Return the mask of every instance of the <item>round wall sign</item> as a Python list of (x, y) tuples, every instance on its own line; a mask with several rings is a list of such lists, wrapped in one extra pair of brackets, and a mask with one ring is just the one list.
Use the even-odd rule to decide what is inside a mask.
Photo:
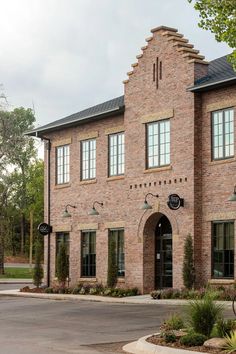
[(52, 227), (46, 223), (40, 223), (38, 226), (38, 230), (41, 235), (46, 235), (52, 232)]
[(170, 209), (175, 210), (179, 209), (180, 207), (184, 205), (184, 201), (183, 198), (180, 198), (179, 195), (175, 194), (171, 194), (170, 196), (169, 194), (169, 198), (167, 203)]

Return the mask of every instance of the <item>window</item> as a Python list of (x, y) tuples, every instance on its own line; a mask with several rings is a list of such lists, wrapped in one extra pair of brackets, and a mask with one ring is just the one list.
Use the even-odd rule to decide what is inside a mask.
[(56, 233), (56, 265), (55, 269), (57, 274), (57, 259), (59, 252), (60, 246), (63, 242), (64, 243), (66, 247), (67, 259), (67, 273), (69, 277), (69, 251), (70, 253), (69, 244), (69, 233), (65, 232), (60, 232)]
[(92, 179), (96, 178), (96, 139), (92, 139), (90, 140), (86, 140), (81, 142), (81, 154), (82, 158), (81, 163), (81, 179), (84, 180)]
[(123, 175), (124, 173), (125, 160), (124, 162), (125, 157), (124, 136), (124, 132), (123, 132), (115, 134), (109, 135), (109, 176), (112, 176)]
[(84, 277), (95, 277), (96, 275), (96, 232), (94, 231), (85, 231), (83, 232), (82, 233), (81, 245), (82, 253), (82, 267), (81, 276)]
[(114, 241), (115, 247), (115, 256), (117, 268), (117, 276), (124, 277), (125, 275), (125, 263), (124, 244), (124, 229), (112, 229), (110, 230), (109, 231), (109, 242), (110, 244), (113, 240)]
[(234, 113), (233, 109), (227, 109), (225, 110), (217, 111), (212, 113), (212, 155), (213, 160), (230, 158), (234, 156)]
[(212, 226), (213, 230), (213, 278), (234, 278), (234, 222), (214, 222)]
[(147, 124), (147, 130), (146, 128), (147, 134), (147, 168), (153, 168), (168, 165), (170, 164), (170, 120), (162, 120), (164, 121), (155, 122)]
[(56, 148), (57, 171), (56, 176), (56, 182), (57, 184), (61, 184), (68, 183), (70, 179), (70, 170), (69, 172), (70, 164), (70, 152), (69, 145), (64, 145), (66, 146), (61, 146)]

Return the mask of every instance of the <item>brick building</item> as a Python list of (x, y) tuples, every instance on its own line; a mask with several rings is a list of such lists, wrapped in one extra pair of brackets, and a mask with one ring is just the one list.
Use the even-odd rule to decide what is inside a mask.
[[(64, 240), (68, 246), (70, 277), (73, 284), (83, 281), (106, 283), (108, 262), (108, 242), (115, 241), (119, 285), (126, 287), (137, 286), (143, 294), (155, 288), (172, 287), (177, 288), (183, 286), (182, 275), (183, 249), (185, 237), (190, 233), (194, 242), (196, 280), (199, 285), (208, 282), (231, 283), (235, 276), (235, 233), (236, 203), (228, 201), (236, 183), (235, 135), (236, 75), (225, 56), (206, 63), (203, 56), (175, 29), (162, 26), (152, 30), (152, 36), (146, 39), (145, 45), (124, 82), (124, 95), (36, 129), (28, 134), (50, 140), (51, 149), (46, 151), (45, 162), (50, 156), (50, 163), (46, 165), (45, 176), (50, 172), (49, 201), (47, 182), (45, 177), (45, 221), (49, 218), (52, 229), (50, 240), (50, 277), (52, 282), (55, 278), (55, 261), (59, 243)], [(62, 217), (65, 207), (72, 217)], [(45, 260), (49, 248), (45, 237)], [(171, 205), (167, 203), (173, 193), (181, 198), (171, 197)], [(145, 209), (141, 208), (146, 197)], [(93, 212), (88, 213), (94, 205)]]

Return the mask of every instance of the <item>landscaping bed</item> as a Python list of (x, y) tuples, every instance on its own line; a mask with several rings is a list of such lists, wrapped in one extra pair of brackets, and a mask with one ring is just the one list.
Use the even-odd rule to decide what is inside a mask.
[(214, 300), (223, 301), (232, 301), (235, 296), (236, 292), (236, 289), (233, 287), (222, 287), (224, 286), (212, 287), (208, 286), (208, 287), (197, 289), (191, 289), (189, 290), (185, 288), (181, 289), (174, 289), (172, 288), (160, 290), (155, 290), (150, 293), (151, 297), (156, 300), (161, 299), (189, 299), (187, 300), (194, 299), (203, 299), (204, 297), (209, 291), (210, 290), (214, 299)]
[(148, 342), (155, 345), (166, 346), (173, 348), (180, 349), (188, 350), (197, 352), (214, 353), (212, 354), (222, 353), (226, 353), (221, 349), (208, 348), (203, 345), (201, 346), (187, 346), (181, 345), (180, 340), (181, 339), (177, 339), (177, 341), (173, 343), (166, 343), (166, 341), (159, 335), (153, 335), (149, 337), (145, 340)]
[(103, 296), (118, 297), (120, 298), (130, 296), (134, 296), (138, 295), (138, 289), (136, 288), (127, 289), (117, 288), (111, 288), (105, 287), (101, 284), (96, 284), (80, 283), (74, 287), (68, 287), (56, 286), (47, 288), (43, 287), (34, 288), (26, 287), (19, 290), (22, 292), (42, 293), (53, 294), (62, 294), (85, 295), (96, 295)]
[(160, 327), (160, 333), (158, 334), (151, 335), (144, 340), (147, 342), (157, 346), (161, 346), (178, 349), (196, 352), (215, 353), (236, 353), (236, 319), (224, 319), (223, 314), (223, 305), (215, 302), (215, 292), (208, 290), (201, 299), (189, 300), (181, 316), (176, 313), (164, 321)]

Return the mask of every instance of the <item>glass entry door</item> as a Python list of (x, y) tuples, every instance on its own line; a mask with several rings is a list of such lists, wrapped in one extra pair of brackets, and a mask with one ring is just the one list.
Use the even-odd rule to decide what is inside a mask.
[(155, 254), (155, 288), (157, 289), (164, 288), (168, 288), (172, 287), (172, 230), (170, 222), (166, 216), (162, 216), (159, 221), (156, 230)]

